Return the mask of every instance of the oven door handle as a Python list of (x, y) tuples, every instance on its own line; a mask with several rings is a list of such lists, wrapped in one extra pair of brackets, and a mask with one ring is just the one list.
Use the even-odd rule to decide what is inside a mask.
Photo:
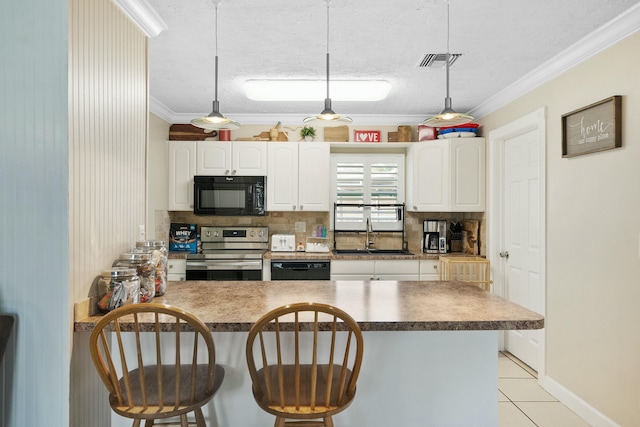
[(247, 261), (247, 260), (236, 261), (216, 260), (210, 260), (206, 261), (187, 261), (187, 270), (219, 270), (262, 269), (262, 260)]

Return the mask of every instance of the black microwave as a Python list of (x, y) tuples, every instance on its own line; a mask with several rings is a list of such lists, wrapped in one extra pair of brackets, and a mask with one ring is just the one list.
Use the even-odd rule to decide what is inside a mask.
[(194, 176), (194, 214), (201, 215), (244, 216), (265, 216), (265, 176)]

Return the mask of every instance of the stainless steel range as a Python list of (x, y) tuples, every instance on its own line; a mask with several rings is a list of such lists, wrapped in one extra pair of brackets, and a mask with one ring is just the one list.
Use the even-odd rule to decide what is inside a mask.
[(269, 234), (267, 227), (201, 227), (200, 236), (202, 250), (200, 254), (187, 254), (186, 280), (262, 280), (263, 256), (268, 249)]

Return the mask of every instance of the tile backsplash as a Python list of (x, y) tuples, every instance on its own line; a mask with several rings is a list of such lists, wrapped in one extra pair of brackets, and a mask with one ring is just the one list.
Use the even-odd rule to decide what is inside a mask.
[[(156, 211), (156, 238), (168, 239), (170, 223), (194, 223), (200, 226), (268, 226), (270, 234), (295, 234), (297, 242), (305, 242), (307, 237), (312, 237), (318, 225), (323, 225), (327, 227), (327, 237), (333, 247), (333, 233), (331, 229), (329, 212), (268, 212), (266, 216), (257, 217), (197, 216), (191, 212), (175, 211)], [(426, 219), (442, 219), (447, 221), (478, 220), (480, 224), (479, 236), (480, 254), (486, 255), (486, 237), (485, 214), (481, 212), (473, 213), (417, 213), (407, 212), (405, 220), (405, 237), (410, 251), (416, 253), (421, 252), (422, 222)], [(401, 233), (374, 233), (374, 246), (380, 248), (402, 248)], [(339, 234), (337, 243), (340, 248), (364, 248), (364, 233), (354, 234)], [(303, 222), (305, 231), (296, 231), (296, 222), (299, 230)]]

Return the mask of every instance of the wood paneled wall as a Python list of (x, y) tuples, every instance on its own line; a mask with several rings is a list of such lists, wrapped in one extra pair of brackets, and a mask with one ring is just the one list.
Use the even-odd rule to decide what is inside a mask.
[[(138, 239), (138, 227), (145, 224), (145, 212), (148, 69), (147, 64), (148, 42), (146, 37), (117, 7), (111, 0), (69, 0), (69, 158), (69, 248), (70, 296), (71, 304), (95, 295), (97, 291), (92, 284), (103, 269), (109, 268), (120, 253), (130, 250)], [(105, 392), (88, 355), (88, 334), (72, 334), (73, 341), (71, 367), (70, 426), (110, 426), (112, 415)]]
[(72, 0), (70, 4), (69, 73), (69, 155), (70, 267), (73, 302), (89, 297), (89, 287), (101, 270), (109, 267), (119, 253), (131, 249), (138, 237), (138, 226), (145, 224), (145, 171), (147, 120), (147, 38), (110, 0), (96, 0), (92, 1)]

